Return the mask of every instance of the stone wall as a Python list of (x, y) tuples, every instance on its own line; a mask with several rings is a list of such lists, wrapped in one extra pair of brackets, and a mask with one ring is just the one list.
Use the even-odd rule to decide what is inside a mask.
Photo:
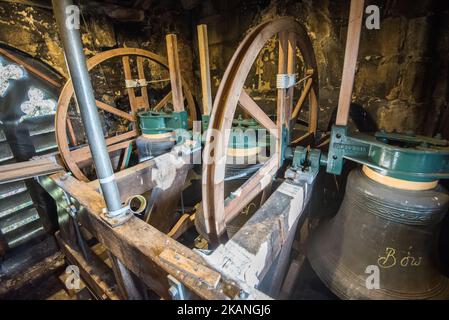
[[(381, 17), (379, 30), (368, 30), (363, 26), (353, 100), (362, 104), (378, 123), (380, 127), (388, 130), (411, 131), (433, 134), (442, 110), (447, 109), (448, 93), (447, 49), (449, 32), (447, 7), (443, 2), (429, 0), (416, 2), (383, 0), (385, 1), (367, 1), (366, 5), (373, 4), (380, 6)], [(320, 87), (320, 126), (325, 128), (329, 120), (332, 109), (337, 106), (343, 61), (349, 11), (349, 1), (312, 0), (296, 1), (241, 1), (206, 1), (198, 11), (198, 22), (207, 23), (210, 31), (212, 73), (214, 77), (213, 85), (217, 86), (229, 59), (248, 28), (270, 17), (290, 15), (298, 19), (307, 30), (313, 43), (318, 63)]]
[[(162, 2), (153, 6), (151, 10), (147, 12), (143, 22), (123, 22), (103, 16), (84, 13), (81, 17), (81, 33), (86, 56), (90, 57), (99, 52), (117, 47), (137, 47), (149, 50), (166, 57), (165, 35), (170, 32), (177, 33), (181, 65), (184, 72), (183, 76), (195, 87), (196, 81), (193, 76), (192, 63), (192, 49), (191, 24), (189, 14), (174, 2)], [(66, 67), (56, 24), (52, 11), (49, 9), (18, 4), (0, 2), (0, 42), (25, 52), (45, 62), (62, 74), (67, 77)]]
[[(270, 17), (290, 15), (298, 19), (306, 28), (313, 43), (317, 59), (320, 85), (320, 127), (326, 127), (330, 114), (337, 104), (340, 85), (349, 6), (349, 1), (313, 0), (207, 0), (203, 1), (190, 1), (191, 6), (185, 7), (187, 1), (156, 1), (145, 13), (145, 19), (141, 22), (119, 22), (106, 17), (85, 15), (82, 23), (83, 41), (87, 55), (118, 46), (134, 46), (144, 48), (166, 56), (164, 35), (170, 31), (178, 34), (181, 64), (184, 77), (190, 84), (199, 101), (199, 72), (196, 33), (196, 23), (207, 23), (209, 31), (211, 68), (213, 91), (218, 87), (222, 75), (233, 53), (249, 28)], [(427, 0), (416, 2), (401, 0), (379, 0), (366, 3), (379, 5), (381, 13), (380, 31), (363, 28), (353, 100), (362, 103), (383, 129), (405, 131), (410, 130), (432, 135), (445, 126), (441, 119), (449, 119), (448, 107), (448, 50), (449, 22), (447, 5), (437, 0)], [(0, 7), (0, 41), (22, 50), (46, 62), (64, 75), (67, 74), (54, 20), (50, 10), (1, 2)]]

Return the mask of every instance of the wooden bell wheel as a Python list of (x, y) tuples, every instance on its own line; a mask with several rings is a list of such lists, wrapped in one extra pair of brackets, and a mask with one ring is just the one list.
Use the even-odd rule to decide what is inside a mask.
[[(291, 117), (298, 117), (304, 103), (308, 97), (308, 116), (309, 120), (304, 134), (291, 142), (298, 144), (307, 135), (312, 134), (317, 130), (318, 100), (318, 92), (317, 71), (313, 48), (305, 30), (292, 17), (283, 17), (263, 23), (253, 29), (244, 39), (235, 52), (226, 70), (216, 95), (211, 115), (204, 153), (204, 158), (210, 157), (211, 161), (205, 161), (203, 165), (203, 177), (202, 188), (205, 231), (208, 235), (210, 241), (217, 241), (226, 230), (226, 224), (238, 215), (265, 187), (269, 185), (282, 163), (282, 137), (283, 125), (290, 131)], [(270, 151), (270, 156), (256, 172), (225, 201), (224, 196), (224, 183), (226, 160), (229, 138), (229, 134), (238, 104), (243, 110), (268, 130), (272, 139), (275, 139), (275, 149)], [(288, 89), (276, 89), (276, 117), (270, 117), (249, 94), (245, 84), (252, 67), (264, 45), (274, 39), (277, 43), (278, 52), (277, 67), (277, 74), (299, 74), (296, 78), (301, 81)], [(295, 88), (301, 87), (298, 100), (294, 105)], [(301, 66), (298, 71), (297, 57), (300, 53)], [(223, 133), (217, 138), (217, 132)]]
[[(119, 121), (123, 130), (114, 130), (105, 134), (107, 147), (110, 155), (120, 153), (120, 159), (115, 171), (123, 170), (125, 161), (132, 149), (132, 144), (138, 134), (136, 119), (136, 114), (139, 110), (150, 109), (157, 111), (167, 107), (172, 98), (172, 91), (165, 92), (162, 98), (155, 102), (149, 92), (148, 83), (154, 83), (160, 85), (169, 84), (168, 73), (168, 63), (166, 58), (142, 49), (132, 48), (119, 48), (100, 53), (87, 60), (87, 66), (94, 84), (94, 92), (99, 112), (110, 116)], [(83, 181), (90, 181), (84, 169), (92, 164), (92, 156), (89, 147), (86, 143), (84, 132), (81, 121), (74, 124), (74, 118), (80, 119), (74, 100), (73, 82), (69, 79), (62, 90), (58, 103), (55, 120), (56, 138), (60, 154), (65, 164), (75, 177)], [(118, 108), (111, 105), (112, 103), (103, 101), (101, 94), (97, 94), (92, 70), (99, 67), (103, 72), (102, 65), (115, 62), (110, 70), (117, 72), (117, 68), (124, 73), (119, 75), (119, 90), (119, 92), (128, 97), (128, 102), (122, 103), (122, 108)], [(197, 117), (195, 105), (191, 92), (184, 80), (182, 80), (183, 89), (190, 125)], [(165, 79), (146, 82), (147, 69), (152, 67), (162, 69), (166, 74)], [(103, 73), (101, 81), (106, 82), (113, 81)], [(148, 64), (149, 68), (145, 68)]]

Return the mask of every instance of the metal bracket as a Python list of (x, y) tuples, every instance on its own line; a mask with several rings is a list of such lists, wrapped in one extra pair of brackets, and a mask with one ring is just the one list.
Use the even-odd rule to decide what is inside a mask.
[(147, 81), (144, 79), (126, 79), (125, 82), (126, 88), (136, 88), (143, 87), (147, 86)]
[(314, 181), (316, 177), (319, 172), (320, 166), (326, 163), (326, 156), (321, 154), (321, 151), (317, 149), (309, 149), (299, 146), (295, 148), (293, 156), (292, 167), (288, 169), (285, 173), (285, 177), (297, 182), (300, 181), (305, 181), (310, 184)]
[(168, 283), (169, 281), (170, 286), (168, 291), (173, 300), (187, 300), (187, 291), (182, 283), (172, 276), (171, 275), (167, 275)]
[(291, 87), (295, 86), (296, 82), (296, 75), (294, 74), (277, 74), (276, 79), (276, 85), (277, 89), (287, 89)]
[(133, 217), (135, 215), (129, 210), (129, 206), (128, 208), (125, 207), (127, 210), (122, 214), (113, 217), (109, 216), (107, 211), (105, 207), (102, 213), (100, 216), (102, 220), (106, 222), (109, 226), (113, 228), (121, 225), (125, 223)]

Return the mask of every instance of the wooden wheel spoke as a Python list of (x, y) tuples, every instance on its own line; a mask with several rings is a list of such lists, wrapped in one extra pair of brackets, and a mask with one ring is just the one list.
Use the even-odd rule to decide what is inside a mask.
[[(281, 139), (284, 128), (289, 129), (291, 114), (293, 110), (293, 99), (294, 89), (277, 89), (276, 112), (276, 121), (272, 121), (243, 89), (244, 84), (253, 65), (265, 44), (277, 35), (279, 46), (279, 59), (277, 69), (277, 74), (296, 74), (296, 53), (298, 48), (302, 56), (302, 62), (306, 68), (316, 70), (316, 64), (312, 45), (306, 31), (291, 17), (283, 17), (262, 24), (249, 33), (239, 45), (226, 70), (217, 91), (209, 124), (210, 128), (221, 132), (232, 129), (232, 119), (234, 119), (236, 107), (238, 103), (258, 122), (271, 131), (275, 131), (275, 150), (270, 150), (272, 155), (256, 173), (239, 188), (233, 192), (233, 198), (224, 199), (225, 173), (226, 166), (217, 162), (203, 164), (202, 199), (205, 230), (211, 242), (217, 244), (222, 240), (222, 236), (226, 231), (226, 224), (237, 215), (260, 193), (270, 184), (281, 164), (282, 148), (283, 139)], [(227, 154), (227, 141), (217, 147), (211, 138), (212, 134), (208, 134), (204, 151), (208, 155), (213, 150), (216, 158), (221, 159), (220, 155)], [(312, 91), (311, 95), (315, 95), (315, 100), (311, 99), (311, 105), (316, 103), (318, 91)], [(316, 112), (317, 106), (310, 107), (311, 112)], [(314, 122), (317, 116), (312, 116)], [(313, 80), (316, 85), (317, 78)]]
[[(137, 136), (136, 131), (131, 131), (112, 137), (108, 138), (105, 140), (108, 147), (108, 152), (111, 152), (123, 149), (129, 146), (130, 140)], [(87, 160), (92, 157), (90, 149), (88, 145), (79, 148), (71, 151), (71, 158), (76, 162), (82, 162)]]
[[(296, 62), (296, 34), (293, 32), (288, 33), (287, 64), (287, 74), (295, 74)], [(287, 99), (285, 109), (285, 124), (287, 128), (289, 128), (292, 111), (293, 104), (294, 90), (294, 86), (288, 89), (287, 94)]]
[(295, 119), (299, 116), (298, 115), (302, 108), (303, 104), (311, 89), (313, 80), (312, 78), (309, 78), (307, 81), (303, 91), (292, 113), (291, 118), (291, 119)]
[[(140, 79), (146, 80), (145, 76), (143, 62), (144, 61), (143, 57), (139, 56), (137, 56), (137, 66), (139, 80)], [(144, 104), (146, 108), (149, 108), (149, 100), (147, 86), (143, 86), (145, 87), (141, 87), (141, 96)]]
[(73, 144), (71, 145), (76, 145), (77, 143), (76, 135), (70, 117), (67, 117), (66, 122), (67, 127), (68, 129), (70, 141)]
[(172, 101), (172, 91), (170, 91), (164, 98), (157, 103), (157, 105), (152, 108), (154, 111), (158, 111), (162, 109), (171, 99)]
[[(83, 146), (75, 150), (71, 150), (70, 146), (77, 145), (75, 133), (73, 126), (68, 118), (68, 110), (73, 94), (73, 85), (70, 78), (62, 90), (58, 104), (56, 118), (56, 137), (58, 144), (58, 148), (65, 164), (75, 177), (83, 181), (90, 181), (82, 170), (78, 160), (88, 160), (91, 156), (88, 146)], [(140, 79), (145, 79), (144, 70), (144, 60), (147, 59), (164, 68), (168, 68), (168, 63), (166, 58), (145, 50), (136, 48), (119, 48), (102, 52), (90, 58), (87, 62), (88, 71), (92, 71), (97, 66), (111, 59), (119, 58), (122, 63), (126, 80), (133, 80), (130, 57), (136, 62), (137, 77)], [(140, 96), (136, 96), (137, 93), (136, 88), (126, 88), (130, 103), (131, 109), (129, 113), (113, 107), (105, 103), (97, 101), (98, 108), (130, 121), (135, 123), (135, 114), (140, 109), (145, 109), (149, 108), (149, 101), (147, 88), (141, 86)], [(193, 97), (189, 88), (185, 81), (180, 76), (182, 87), (187, 103), (189, 118), (189, 125), (191, 126), (192, 121), (197, 119), (196, 109)], [(136, 134), (131, 132), (107, 139), (109, 146), (109, 150), (120, 148), (120, 146), (112, 146), (113, 144), (134, 138)], [(170, 96), (163, 99), (163, 104), (155, 107), (160, 108), (171, 98)], [(125, 139), (120, 137), (132, 135)]]
[(270, 183), (278, 168), (278, 155), (274, 154), (261, 168), (238, 189), (233, 193), (237, 196), (226, 203), (225, 208), (225, 220), (230, 221), (244, 209), (260, 192), (264, 190), (266, 186)]
[(132, 122), (133, 121), (135, 121), (135, 116), (134, 116), (116, 108), (111, 106), (110, 105), (98, 100), (96, 100), (96, 104), (98, 108), (115, 115), (125, 119)]
[(244, 89), (241, 92), (239, 100), (240, 105), (257, 121), (264, 127), (269, 130), (272, 135), (277, 138), (279, 137), (276, 124), (269, 118), (266, 114), (248, 94)]

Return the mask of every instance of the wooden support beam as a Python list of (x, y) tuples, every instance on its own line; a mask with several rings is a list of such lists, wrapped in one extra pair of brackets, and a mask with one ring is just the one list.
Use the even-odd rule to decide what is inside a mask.
[(98, 100), (96, 100), (96, 104), (98, 108), (113, 114), (117, 116), (121, 117), (129, 121), (135, 121), (135, 115), (131, 114), (130, 114), (103, 102)]
[(64, 169), (61, 165), (57, 164), (55, 160), (49, 157), (50, 158), (44, 158), (11, 164), (5, 165), (0, 166), (0, 184), (10, 182), (32, 178), (38, 176), (46, 175), (54, 173), (59, 171), (63, 171)]
[[(286, 269), (276, 269), (277, 265), (285, 266), (285, 262), (291, 249), (291, 244), (297, 229), (298, 223), (302, 223), (305, 217), (304, 210), (310, 198), (313, 188), (313, 184), (306, 184), (302, 182), (294, 183), (286, 181), (274, 192), (264, 204), (227, 243), (219, 247), (211, 255), (204, 257), (208, 262), (223, 274), (236, 279), (239, 285), (259, 286), (273, 265), (275, 269), (270, 273), (275, 274)], [(264, 292), (277, 284), (270, 282), (260, 287)], [(275, 281), (284, 278), (279, 273)], [(284, 260), (273, 264), (279, 257)]]
[(166, 235), (174, 239), (177, 239), (189, 229), (194, 226), (195, 214), (183, 214), (181, 217), (173, 227)]
[(340, 91), (336, 121), (336, 125), (346, 126), (348, 121), (350, 104), (352, 99), (352, 94), (356, 68), (359, 46), (364, 7), (364, 0), (351, 0), (349, 20), (346, 44), (343, 70), (341, 87)]
[[(293, 31), (288, 34), (288, 46), (287, 51), (288, 49), (287, 58), (287, 74), (296, 74), (296, 35)], [(285, 122), (286, 128), (289, 128), (293, 105), (294, 91), (295, 86), (293, 86), (288, 89), (287, 93), (285, 111)]]
[(298, 116), (300, 111), (307, 96), (308, 96), (312, 86), (313, 79), (311, 78), (310, 77), (307, 81), (305, 86), (297, 103), (292, 113), (291, 118), (295, 120)]
[(208, 38), (207, 27), (205, 24), (197, 25), (199, 53), (201, 76), (202, 99), (203, 113), (205, 115), (209, 115), (212, 109), (212, 96), (211, 87), (210, 72), (209, 59)]
[(279, 133), (277, 130), (277, 126), (257, 104), (248, 94), (244, 89), (241, 92), (239, 100), (240, 105), (258, 122), (272, 134), (275, 138), (279, 138)]
[(179, 112), (184, 111), (184, 101), (182, 89), (182, 85), (181, 70), (179, 61), (177, 41), (177, 36), (174, 34), (168, 34), (166, 37), (167, 52), (172, 93), (172, 98), (174, 110), (175, 112)]
[(120, 298), (116, 290), (115, 285), (114, 276), (111, 269), (107, 266), (105, 262), (98, 257), (90, 248), (86, 248), (89, 254), (89, 260), (85, 259), (80, 251), (73, 244), (69, 245), (61, 236), (58, 231), (55, 236), (62, 251), (71, 264), (78, 266), (80, 270), (80, 277), (86, 282), (97, 298), (102, 299), (117, 300)]
[(22, 66), (23, 67), (29, 72), (35, 75), (41, 79), (47, 82), (53, 86), (57, 88), (61, 87), (61, 85), (62, 81), (58, 81), (52, 78), (39, 70), (22, 59), (15, 55), (7, 51), (6, 49), (0, 48), (0, 54), (2, 55), (13, 62)]
[[(157, 181), (153, 177), (154, 169), (158, 169), (157, 162), (162, 163), (168, 158), (164, 155), (157, 157), (161, 160), (152, 159), (145, 161), (134, 166), (115, 173), (115, 176), (120, 193), (122, 203), (130, 196), (141, 194), (153, 189), (157, 185)], [(184, 155), (182, 159), (186, 164), (193, 163), (191, 159), (196, 157), (201, 154), (201, 150), (197, 149), (191, 154)], [(87, 185), (94, 190), (100, 191), (100, 185), (98, 180), (95, 180), (88, 183)], [(176, 151), (172, 151), (171, 155), (176, 156)], [(177, 176), (175, 171), (173, 176)], [(187, 168), (191, 168), (189, 164)]]
[[(164, 299), (172, 299), (168, 292), (169, 286), (167, 275), (169, 274), (184, 284), (187, 289), (197, 296), (204, 299), (229, 299), (233, 294), (237, 296), (240, 289), (233, 284), (233, 280), (222, 276), (215, 290), (195, 276), (179, 267), (165, 261), (159, 256), (167, 247), (187, 259), (199, 265), (207, 265), (203, 257), (136, 217), (131, 218), (128, 222), (120, 226), (113, 228), (106, 224), (101, 217), (102, 210), (105, 206), (103, 198), (100, 193), (92, 189), (85, 183), (63, 174), (56, 174), (47, 179), (42, 185), (47, 188), (52, 184), (59, 188), (64, 190), (72, 197), (77, 200), (77, 206), (81, 206), (85, 209), (80, 213), (79, 218), (83, 225), (89, 225), (94, 236), (118, 259), (134, 274), (150, 288)], [(255, 289), (249, 289), (249, 299), (267, 299), (267, 296)], [(63, 202), (59, 199), (55, 199), (58, 204)], [(222, 290), (230, 287), (230, 290)]]
[[(286, 89), (277, 89), (277, 117), (278, 137), (276, 140), (276, 152), (278, 155), (278, 163), (281, 164), (282, 160), (282, 134), (283, 126), (285, 122), (286, 100)], [(284, 74), (287, 72), (288, 52), (288, 35), (285, 31), (278, 34), (279, 39), (278, 40), (279, 45), (278, 58), (278, 74)]]

